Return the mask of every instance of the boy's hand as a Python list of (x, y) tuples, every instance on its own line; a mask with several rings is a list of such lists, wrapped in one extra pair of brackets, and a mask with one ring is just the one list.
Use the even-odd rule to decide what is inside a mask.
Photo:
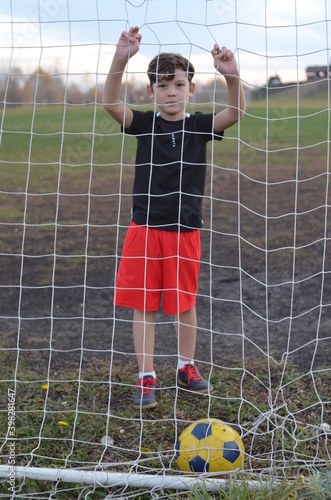
[(120, 57), (127, 60), (134, 55), (139, 51), (140, 44), (142, 36), (139, 32), (139, 27), (135, 26), (130, 28), (129, 32), (123, 31), (118, 42), (116, 49), (116, 56)]
[(218, 44), (215, 44), (211, 52), (214, 59), (214, 65), (215, 69), (225, 76), (234, 76), (234, 75), (238, 76), (239, 74), (236, 60), (232, 51), (228, 49), (224, 45), (221, 49)]

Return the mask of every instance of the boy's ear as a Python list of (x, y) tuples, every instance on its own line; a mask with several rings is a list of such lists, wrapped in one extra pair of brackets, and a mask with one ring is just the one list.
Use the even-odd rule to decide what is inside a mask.
[(154, 93), (153, 88), (149, 85), (147, 85), (147, 92), (149, 96), (149, 97), (154, 98)]
[(195, 91), (195, 83), (193, 82), (190, 83), (189, 92), (189, 96), (192, 97), (194, 95)]

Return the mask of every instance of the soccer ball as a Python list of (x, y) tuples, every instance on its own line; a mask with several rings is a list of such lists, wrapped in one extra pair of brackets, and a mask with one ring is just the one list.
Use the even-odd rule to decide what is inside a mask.
[(188, 472), (214, 472), (231, 471), (239, 468), (242, 469), (243, 465), (245, 452), (243, 443), (237, 431), (218, 419), (207, 418), (192, 423), (181, 433), (176, 444), (176, 455), (178, 467), (183, 471)]

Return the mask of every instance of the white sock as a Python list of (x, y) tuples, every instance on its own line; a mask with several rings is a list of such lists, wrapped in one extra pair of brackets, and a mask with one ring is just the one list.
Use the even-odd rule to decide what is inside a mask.
[(151, 377), (156, 378), (156, 372), (154, 371), (150, 372), (139, 372), (139, 378), (143, 378), (142, 379), (146, 376), (153, 376)]
[[(183, 360), (179, 358), (178, 363), (178, 370), (184, 368), (184, 366), (188, 364), (189, 362), (187, 360)], [(194, 360), (192, 360), (191, 359), (190, 363), (193, 367), (194, 365)]]

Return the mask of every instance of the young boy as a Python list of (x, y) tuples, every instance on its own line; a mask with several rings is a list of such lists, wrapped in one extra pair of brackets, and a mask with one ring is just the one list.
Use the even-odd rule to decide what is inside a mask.
[(155, 316), (160, 307), (161, 297), (164, 314), (175, 315), (179, 357), (177, 371), (178, 385), (194, 392), (208, 393), (214, 388), (199, 373), (194, 363), (194, 358), (197, 330), (196, 305), (200, 255), (200, 234), (199, 229), (202, 225), (201, 208), (205, 182), (206, 166), (206, 145), (209, 140), (222, 138), (224, 130), (233, 125), (244, 116), (245, 99), (236, 61), (232, 52), (215, 44), (212, 53), (215, 68), (225, 77), (228, 90), (228, 106), (218, 114), (186, 113), (186, 104), (195, 91), (195, 85), (192, 81), (195, 69), (188, 60), (178, 54), (159, 54), (149, 63), (147, 92), (158, 108), (158, 113), (133, 110), (120, 100), (122, 78), (127, 62), (139, 49), (141, 38), (138, 27), (133, 27), (127, 32), (123, 32), (119, 40), (108, 76), (105, 83), (103, 97), (104, 107), (122, 127), (126, 133), (137, 136), (137, 148), (133, 196), (132, 219), (126, 236), (117, 278), (114, 301), (116, 305), (133, 309), (133, 336), (139, 371), (138, 382), (134, 402), (135, 408), (154, 408), (157, 404), (155, 393), (157, 381), (153, 360), (155, 332)]

